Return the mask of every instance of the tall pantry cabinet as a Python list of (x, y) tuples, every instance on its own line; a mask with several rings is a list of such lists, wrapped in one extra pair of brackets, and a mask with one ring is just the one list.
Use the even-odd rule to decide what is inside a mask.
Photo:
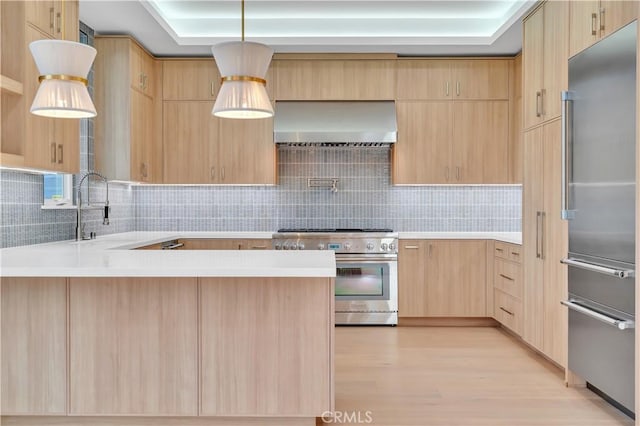
[(567, 255), (568, 243), (567, 223), (561, 219), (560, 195), (561, 187), (561, 91), (567, 90), (568, 82), (569, 33), (568, 26), (569, 2), (545, 1), (525, 19), (523, 25), (523, 86), (524, 146), (523, 193), (524, 315), (523, 339), (561, 366), (566, 367), (567, 339), (567, 311), (559, 302), (567, 298), (567, 269), (559, 262)]

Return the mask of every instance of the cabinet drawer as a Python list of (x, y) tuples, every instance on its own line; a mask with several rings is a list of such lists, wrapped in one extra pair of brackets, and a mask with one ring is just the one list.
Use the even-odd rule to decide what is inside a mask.
[(499, 322), (519, 335), (522, 334), (523, 321), (522, 314), (523, 310), (522, 301), (511, 296), (495, 288), (494, 293), (494, 318)]
[(499, 289), (512, 296), (521, 299), (523, 294), (523, 285), (521, 275), (521, 265), (514, 263), (496, 257), (494, 267), (494, 287)]
[(499, 241), (495, 241), (495, 256), (501, 258), (517, 262), (521, 262), (521, 246), (507, 243)]

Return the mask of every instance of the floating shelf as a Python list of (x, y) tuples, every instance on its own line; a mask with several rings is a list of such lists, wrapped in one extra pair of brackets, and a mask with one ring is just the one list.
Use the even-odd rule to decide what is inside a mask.
[(0, 89), (19, 95), (23, 95), (23, 84), (4, 75), (0, 75)]

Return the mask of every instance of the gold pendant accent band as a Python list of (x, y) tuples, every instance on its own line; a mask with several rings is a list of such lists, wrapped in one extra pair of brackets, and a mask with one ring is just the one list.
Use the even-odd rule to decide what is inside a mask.
[(233, 75), (231, 76), (225, 76), (221, 78), (221, 83), (224, 83), (226, 81), (248, 81), (257, 82), (261, 84), (266, 85), (267, 81), (264, 79), (256, 77), (251, 76)]
[(88, 80), (84, 78), (80, 77), (61, 74), (52, 74), (48, 75), (41, 75), (38, 77), (38, 81), (41, 82), (44, 80), (62, 80), (79, 82), (86, 86), (88, 86)]

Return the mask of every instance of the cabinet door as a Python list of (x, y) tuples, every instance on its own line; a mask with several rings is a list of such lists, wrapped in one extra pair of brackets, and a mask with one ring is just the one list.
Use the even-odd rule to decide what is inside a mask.
[(522, 90), (522, 55), (518, 55), (514, 60), (513, 65), (513, 69), (510, 80), (511, 88), (511, 106), (509, 120), (509, 127), (510, 138), (509, 151), (509, 164), (510, 162), (509, 174), (510, 182), (521, 184), (523, 179), (522, 173), (523, 162), (522, 147), (523, 118), (522, 109), (523, 105)]
[(46, 0), (42, 1), (25, 1), (25, 14), (26, 20), (47, 35), (53, 38), (58, 38), (58, 32), (56, 26), (59, 1)]
[(223, 184), (276, 184), (276, 149), (273, 139), (273, 119), (269, 119), (243, 120), (224, 119), (219, 122), (218, 156), (217, 161), (219, 182)]
[(76, 119), (56, 120), (55, 125), (56, 142), (58, 146), (57, 159), (59, 171), (67, 173), (78, 173), (80, 169), (80, 122)]
[(569, 2), (559, 1), (552, 1), (544, 3), (544, 38), (543, 79), (542, 108), (543, 122), (561, 116), (561, 92), (568, 89), (569, 32), (568, 28), (569, 12)]
[(220, 76), (213, 60), (168, 60), (162, 61), (163, 95), (163, 100), (215, 100), (217, 94), (220, 86)]
[(279, 60), (277, 64), (276, 78), (277, 100), (285, 100), (395, 100), (395, 61), (391, 60)]
[(560, 262), (568, 254), (568, 223), (560, 218), (561, 204), (562, 159), (561, 154), (561, 121), (555, 121), (544, 126), (543, 130), (544, 146), (544, 163), (543, 170), (544, 190), (543, 201), (545, 214), (542, 220), (541, 226), (543, 253), (544, 257), (543, 288), (544, 311), (543, 350), (545, 354), (562, 366), (566, 366), (567, 342), (567, 309), (559, 303), (568, 298), (568, 277), (567, 266)]
[(453, 108), (453, 133), (452, 176), (451, 181), (455, 183), (507, 183), (509, 167), (508, 154), (509, 125), (508, 118), (508, 101), (473, 101), (471, 102), (455, 102)]
[(398, 315), (401, 317), (423, 317), (427, 315), (426, 305), (427, 297), (426, 269), (427, 251), (427, 240), (399, 240), (398, 267), (398, 294), (399, 300)]
[(155, 83), (152, 79), (155, 77), (154, 66), (154, 61), (138, 44), (133, 41), (130, 41), (130, 83), (132, 88), (148, 95), (153, 96), (153, 88)]
[(446, 183), (455, 178), (454, 172), (450, 168), (451, 145), (452, 137), (452, 103), (444, 101), (398, 101), (396, 105), (398, 124), (398, 140), (393, 149), (393, 181), (394, 185), (413, 184), (437, 184)]
[(218, 182), (216, 170), (211, 162), (211, 150), (217, 144), (218, 124), (219, 120), (211, 115), (212, 102), (174, 101), (165, 101), (163, 109), (163, 140), (164, 162), (164, 182), (177, 184), (196, 183), (210, 184)]
[(63, 0), (59, 2), (59, 9), (61, 14), (62, 24), (61, 33), (60, 37), (66, 40), (74, 41), (78, 41), (79, 37), (79, 0)]
[(453, 99), (455, 92), (455, 84), (451, 78), (451, 61), (447, 60), (418, 60), (408, 59), (408, 60), (397, 60), (397, 100), (438, 100)]
[(198, 414), (198, 339), (197, 278), (71, 278), (69, 286), (69, 321), (70, 415), (183, 415), (194, 416)]
[(569, 50), (569, 57), (577, 54), (597, 41), (599, 32), (599, 0), (583, 0), (569, 2), (569, 41), (570, 45)]
[(132, 180), (144, 182), (154, 182), (155, 170), (159, 165), (153, 164), (152, 160), (153, 156), (152, 148), (155, 143), (155, 138), (153, 134), (153, 100), (149, 97), (136, 90), (131, 90), (131, 159), (130, 163), (131, 167), (130, 175)]
[[(44, 169), (53, 171), (58, 169), (58, 141), (56, 141), (55, 128), (55, 119), (43, 117), (31, 114), (29, 110), (39, 86), (38, 77), (39, 73), (31, 54), (27, 54), (25, 60), (24, 98), (27, 100), (25, 115), (25, 166)], [(37, 30), (27, 25), (25, 39), (27, 45), (33, 41), (43, 39), (43, 35)]]
[(523, 101), (524, 129), (528, 128), (542, 122), (542, 105), (543, 71), (544, 47), (543, 39), (544, 23), (543, 8), (539, 8), (536, 12), (527, 19), (523, 24), (524, 29), (523, 38)]
[(605, 0), (600, 0), (600, 19), (601, 37), (605, 37), (619, 29), (639, 17), (639, 5), (637, 1)]
[(241, 240), (229, 239), (181, 239), (180, 242), (184, 244), (183, 249), (186, 250), (237, 250), (241, 249)]
[(244, 239), (240, 241), (240, 246), (242, 250), (270, 250), (272, 246), (272, 242), (271, 239)]
[(539, 127), (524, 133), (524, 161), (523, 210), (523, 239), (524, 267), (524, 316), (523, 339), (541, 351), (543, 347), (543, 268), (544, 264), (541, 258), (541, 214), (544, 210), (543, 161), (543, 129)]
[(67, 366), (67, 342), (66, 333), (67, 299), (65, 278), (13, 278), (3, 277), (0, 285), (1, 295), (1, 383), (1, 401), (3, 415), (58, 415), (66, 413)]
[(441, 241), (428, 241), (426, 282), (427, 288), (426, 300), (427, 306), (427, 316), (434, 317), (487, 317), (486, 306), (486, 241), (465, 241), (455, 240)]
[(454, 99), (466, 100), (473, 99), (485, 99), (483, 100), (495, 99), (508, 100), (509, 96), (509, 60), (452, 60), (451, 62)]

